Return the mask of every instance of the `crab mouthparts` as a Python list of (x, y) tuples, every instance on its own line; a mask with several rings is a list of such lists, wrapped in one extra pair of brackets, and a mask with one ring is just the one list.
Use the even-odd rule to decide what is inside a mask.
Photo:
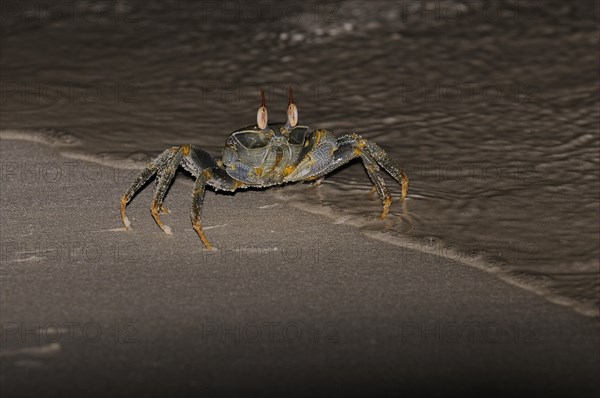
[(290, 150), (288, 146), (284, 143), (279, 144), (272, 144), (269, 149), (263, 162), (263, 169), (265, 170), (265, 174), (269, 175), (273, 173), (278, 174), (287, 164), (289, 160), (290, 154), (289, 155)]
[(279, 167), (279, 163), (280, 164), (283, 157), (283, 149), (280, 145), (275, 148), (276, 152), (275, 163), (273, 168), (275, 168)]

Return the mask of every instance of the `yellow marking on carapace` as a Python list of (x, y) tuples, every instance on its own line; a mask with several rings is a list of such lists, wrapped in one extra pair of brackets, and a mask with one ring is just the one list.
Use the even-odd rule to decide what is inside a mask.
[(262, 176), (264, 172), (264, 168), (260, 167), (257, 167), (253, 169), (253, 173), (260, 177), (261, 176)]
[(193, 227), (199, 236), (202, 242), (208, 250), (212, 250), (213, 246), (208, 240), (202, 229), (202, 225), (198, 222), (193, 222)]
[(295, 171), (296, 167), (295, 165), (288, 165), (283, 171), (283, 175), (284, 177), (289, 175)]
[(315, 131), (315, 140), (317, 143), (322, 140), (326, 133), (326, 131), (322, 129), (319, 129)]
[(181, 147), (182, 154), (185, 156), (188, 156), (191, 150), (191, 145), (188, 144)]
[(362, 151), (367, 145), (366, 140), (363, 139), (359, 136), (355, 134), (353, 135), (356, 140), (356, 146), (354, 149), (354, 155), (356, 156), (360, 156), (362, 152)]

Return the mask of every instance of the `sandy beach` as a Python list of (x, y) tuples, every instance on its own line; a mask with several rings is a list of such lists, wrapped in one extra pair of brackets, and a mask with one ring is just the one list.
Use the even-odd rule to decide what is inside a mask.
[(118, 214), (118, 199), (136, 173), (64, 158), (52, 147), (24, 141), (2, 140), (1, 241), (1, 391), (3, 396), (156, 396), (206, 393), (217, 396), (263, 393), (363, 395), (372, 391), (388, 396), (447, 396), (476, 393), (487, 396), (555, 396), (594, 397), (598, 395), (598, 321), (498, 280), (493, 275), (447, 260), (369, 238), (356, 228), (303, 212), (277, 200), (267, 191), (250, 191), (229, 195), (207, 193), (203, 216), (206, 234), (220, 250), (204, 252), (189, 220), (191, 177), (180, 172), (165, 201), (172, 214), (162, 217), (173, 229), (173, 236), (164, 236), (149, 214), (150, 185), (127, 208), (134, 229), (124, 232)]

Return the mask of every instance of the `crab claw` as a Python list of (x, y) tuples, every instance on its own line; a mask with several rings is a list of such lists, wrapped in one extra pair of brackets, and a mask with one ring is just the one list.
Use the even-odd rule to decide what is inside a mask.
[(261, 88), (261, 93), (262, 101), (257, 113), (257, 125), (261, 130), (265, 130), (267, 126), (268, 116), (264, 91)]

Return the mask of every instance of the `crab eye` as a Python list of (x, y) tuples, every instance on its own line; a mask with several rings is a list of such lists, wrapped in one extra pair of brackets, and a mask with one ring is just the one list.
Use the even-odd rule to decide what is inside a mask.
[(298, 111), (296, 106), (294, 103), (290, 103), (288, 107), (287, 112), (288, 120), (288, 124), (293, 127), (297, 125), (298, 121)]
[(265, 106), (261, 106), (258, 110), (257, 115), (257, 125), (261, 130), (265, 129), (267, 125), (268, 117), (267, 109)]
[(264, 148), (269, 144), (269, 140), (265, 134), (261, 132), (251, 131), (241, 131), (233, 134), (237, 142), (238, 143), (245, 148), (250, 149)]
[(289, 99), (287, 113), (287, 120), (288, 118), (287, 124), (292, 127), (296, 126), (298, 122), (298, 111), (296, 105), (294, 104), (294, 100), (293, 93), (291, 85), (288, 90), (288, 97)]
[(307, 133), (308, 128), (304, 126), (299, 126), (301, 127), (295, 127), (291, 132), (289, 138), (289, 142), (292, 144), (296, 145), (300, 145), (304, 143), (305, 141), (306, 131)]
[(257, 115), (257, 126), (262, 130), (266, 129), (268, 119), (268, 115), (266, 105), (265, 95), (263, 90), (261, 88), (261, 105), (258, 110)]

